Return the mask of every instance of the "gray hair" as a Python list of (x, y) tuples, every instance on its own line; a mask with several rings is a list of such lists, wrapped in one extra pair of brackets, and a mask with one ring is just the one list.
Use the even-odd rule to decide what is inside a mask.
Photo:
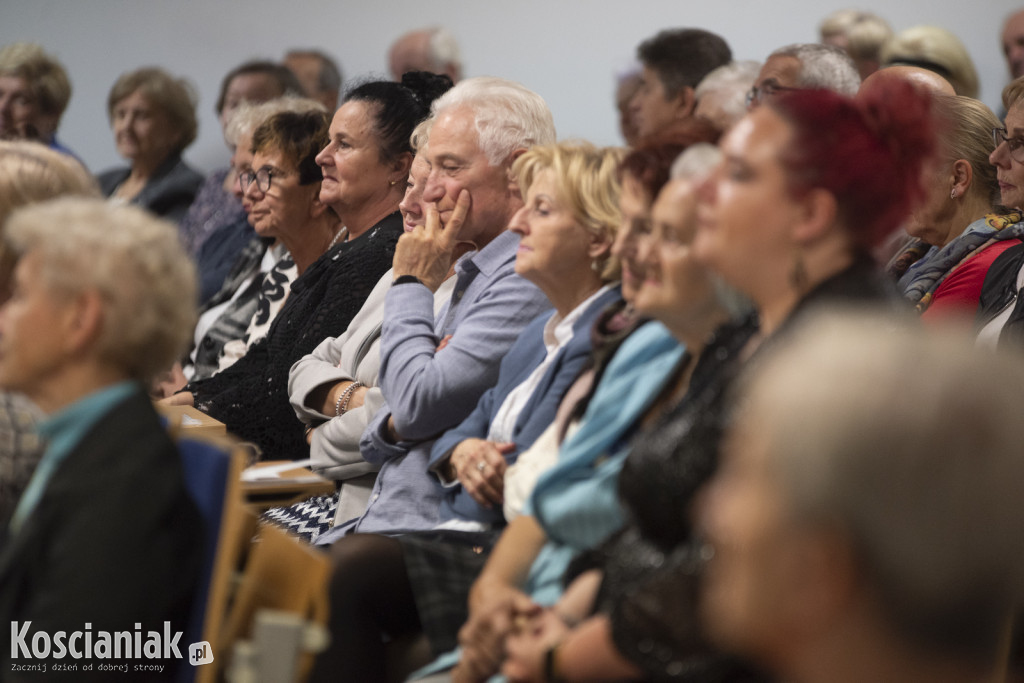
[(432, 106), (432, 121), (436, 121), (438, 115), (446, 110), (461, 107), (468, 107), (474, 111), (476, 128), (479, 138), (479, 145), (493, 167), (506, 162), (515, 150), (554, 143), (556, 138), (553, 117), (545, 101), (539, 95), (516, 82), (495, 77), (476, 77), (461, 81), (436, 100)]
[(453, 34), (442, 26), (429, 29), (429, 55), (438, 73), (442, 73), (444, 68), (453, 64), (459, 71), (462, 65), (460, 48)]
[(798, 80), (798, 87), (812, 89), (827, 89), (849, 97), (856, 94), (862, 81), (850, 56), (844, 51), (833, 46), (811, 43), (799, 43), (785, 46), (774, 51), (769, 57), (788, 56), (796, 58), (801, 64), (801, 71)]
[(322, 103), (309, 98), (289, 96), (279, 98), (261, 103), (243, 102), (232, 114), (225, 129), (225, 139), (232, 147), (236, 146), (240, 138), (253, 132), (264, 122), (274, 115), (284, 112), (305, 113), (313, 111), (324, 112), (330, 114)]
[(670, 176), (671, 180), (688, 179), (699, 182), (708, 176), (714, 168), (722, 161), (723, 154), (717, 146), (709, 143), (696, 143), (691, 145), (676, 158), (670, 169)]
[[(722, 161), (724, 155), (718, 146), (708, 143), (701, 142), (692, 144), (677, 157), (671, 166), (670, 180), (687, 180), (695, 186), (700, 185)], [(730, 285), (716, 273), (709, 269), (708, 276), (711, 281), (716, 299), (721, 306), (727, 310), (731, 318), (738, 318), (748, 313), (753, 307), (749, 299)]]
[(933, 651), (954, 651), (971, 657), (991, 655), (1010, 611), (1024, 593), (1024, 515), (1020, 514), (1020, 487), (1024, 477), (1024, 423), (1019, 416), (1024, 400), (1024, 365), (1019, 357), (1002, 356), (978, 349), (970, 338), (863, 311), (845, 310), (808, 318), (755, 369), (744, 406), (767, 445), (771, 474), (780, 487), (794, 523), (835, 529), (847, 539), (884, 615), (905, 639)]
[(723, 120), (711, 122), (724, 131), (747, 113), (746, 95), (757, 79), (761, 65), (757, 61), (746, 60), (730, 62), (711, 71), (702, 79), (695, 90), (695, 97), (697, 101), (713, 99)]
[(18, 254), (33, 253), (39, 257), (43, 283), (68, 298), (87, 291), (98, 291), (104, 303), (103, 322), (96, 344), (97, 356), (131, 378), (146, 382), (172, 364), (187, 347), (196, 318), (197, 279), (195, 267), (179, 241), (176, 226), (132, 205), (116, 205), (100, 199), (66, 197), (20, 209), (8, 219), (5, 237)]

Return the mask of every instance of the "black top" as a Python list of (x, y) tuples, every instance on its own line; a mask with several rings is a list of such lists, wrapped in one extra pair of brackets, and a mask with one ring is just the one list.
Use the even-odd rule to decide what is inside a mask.
[(999, 345), (1007, 343), (1024, 349), (1024, 298), (1017, 286), (1017, 281), (1020, 270), (1024, 267), (1024, 242), (1007, 249), (994, 260), (987, 273), (982, 288), (976, 320), (979, 327), (988, 323), (1008, 306), (1012, 304), (1013, 310), (1000, 332)]
[(247, 353), (232, 366), (210, 378), (190, 383), (185, 390), (192, 392), (198, 409), (225, 423), (229, 432), (255, 444), (262, 450), (262, 459), (300, 459), (308, 457), (309, 450), (304, 435), (304, 429), (290, 405), (287, 386), (289, 370), (296, 361), (313, 351), (323, 340), (343, 333), (379, 279), (391, 266), (396, 243), (403, 231), (400, 214), (396, 211), (356, 239), (338, 244), (326, 252), (292, 283), (289, 297), (264, 338), (252, 346)]
[[(651, 680), (718, 681), (753, 681), (768, 680), (731, 658), (715, 653), (704, 639), (695, 616), (701, 566), (690, 520), (690, 509), (697, 491), (707, 482), (717, 468), (719, 443), (729, 420), (727, 401), (730, 387), (742, 369), (741, 352), (759, 327), (755, 315), (738, 322), (728, 323), (717, 331), (698, 359), (685, 398), (638, 439), (619, 476), (619, 490), (627, 521), (624, 529), (605, 544), (598, 556), (605, 572), (598, 608), (611, 614), (613, 639), (621, 652), (643, 669)], [(891, 310), (906, 306), (891, 283), (867, 260), (858, 262), (808, 293), (774, 336), (760, 346), (754, 358), (784, 337), (798, 319), (811, 311), (840, 304), (880, 306)]]
[[(203, 176), (193, 169), (182, 160), (180, 154), (171, 154), (157, 169), (142, 190), (130, 202), (147, 209), (153, 213), (176, 223), (180, 222), (187, 212), (204, 180)], [(98, 174), (97, 179), (104, 196), (110, 197), (115, 191), (130, 175), (130, 167), (121, 167)]]
[[(61, 675), (51, 672), (53, 663), (76, 663), (71, 656), (59, 661), (47, 658), (48, 672), (11, 673), (11, 622), (31, 623), (26, 641), (31, 648), (32, 634), (83, 631), (124, 631), (135, 632), (135, 624), (141, 623), (143, 635), (151, 629), (162, 633), (164, 621), (170, 621), (172, 631), (185, 631), (200, 570), (203, 542), (203, 520), (187, 489), (180, 454), (141, 388), (113, 408), (91, 427), (54, 471), (37, 505), (17, 533), (0, 545), (0, 681), (55, 680)], [(164, 672), (114, 674), (100, 670), (94, 659), (92, 671), (84, 671), (79, 660), (77, 673), (67, 675), (67, 680), (108, 681), (140, 681), (173, 680), (180, 660), (161, 660)], [(179, 649), (187, 657), (187, 642), (179, 642)], [(33, 662), (19, 654), (21, 664)]]

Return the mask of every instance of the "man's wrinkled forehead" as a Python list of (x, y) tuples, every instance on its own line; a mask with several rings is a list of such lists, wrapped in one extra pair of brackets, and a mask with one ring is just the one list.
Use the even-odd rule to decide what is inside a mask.
[(464, 105), (459, 105), (437, 112), (434, 122), (429, 129), (429, 153), (428, 157), (433, 165), (448, 158), (465, 163), (471, 162), (485, 153), (480, 145), (480, 138), (476, 125), (476, 113), (474, 109)]

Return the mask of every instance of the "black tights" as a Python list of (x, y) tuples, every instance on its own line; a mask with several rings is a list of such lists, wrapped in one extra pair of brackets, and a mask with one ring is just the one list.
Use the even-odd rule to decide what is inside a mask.
[(332, 640), (327, 650), (318, 656), (310, 679), (311, 683), (348, 681), (369, 683), (386, 680), (384, 636), (394, 639), (418, 632), (421, 627), (400, 544), (395, 538), (369, 534), (355, 534), (341, 539), (331, 547), (333, 571), (329, 589), (330, 605), (329, 627)]

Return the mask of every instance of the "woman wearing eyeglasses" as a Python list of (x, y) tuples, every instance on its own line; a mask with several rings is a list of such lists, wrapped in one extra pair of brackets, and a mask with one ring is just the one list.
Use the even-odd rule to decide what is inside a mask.
[[(981, 325), (979, 341), (993, 345), (1008, 342), (1024, 347), (1024, 296), (1020, 295), (1024, 287), (1024, 245), (1016, 245), (1008, 249), (993, 262), (982, 287), (977, 319)], [(988, 159), (996, 166), (1001, 204), (1016, 211), (1018, 222), (1024, 207), (1024, 76), (1010, 82), (1003, 91), (1003, 103), (1006, 110), (1005, 127), (993, 130), (993, 136), (997, 145)]]
[[(350, 91), (329, 128), (330, 146), (344, 149), (324, 178), (318, 167), (307, 167), (305, 160), (290, 176), (281, 158), (268, 150), (254, 154), (252, 182), (246, 194), (254, 199), (251, 214), (255, 230), (283, 230), (277, 218), (284, 215), (317, 216), (334, 211), (343, 226), (341, 232), (315, 229), (296, 240), (294, 259), (303, 272), (292, 284), (287, 300), (264, 338), (231, 367), (207, 379), (188, 384), (185, 391), (170, 398), (171, 404), (191, 404), (226, 424), (228, 431), (257, 445), (267, 459), (296, 459), (309, 457), (303, 424), (297, 420), (288, 399), (287, 385), (289, 368), (326, 338), (342, 334), (378, 280), (391, 265), (396, 242), (403, 231), (398, 205), (403, 196), (412, 158), (410, 136), (416, 125), (428, 114), (432, 100), (451, 85), (449, 79), (420, 72), (407, 73), (401, 84), (383, 81), (367, 82)], [(290, 205), (283, 190), (308, 198), (305, 210)], [(303, 185), (303, 180), (316, 177), (322, 184), (318, 193)], [(264, 189), (265, 200), (257, 205), (254, 198)], [(254, 134), (254, 151), (260, 147)]]
[(945, 125), (940, 131), (938, 156), (925, 170), (922, 184), (927, 194), (913, 212), (904, 229), (914, 238), (890, 263), (890, 272), (897, 278), (903, 295), (914, 304), (925, 320), (934, 320), (954, 315), (975, 316), (983, 282), (994, 260), (1007, 249), (1019, 243), (1022, 228), (1019, 212), (1002, 215), (994, 213), (999, 193), (995, 167), (989, 163), (989, 156), (1001, 139), (991, 131), (998, 126), (998, 119), (985, 105), (975, 99), (961, 96), (935, 97), (934, 108)]

